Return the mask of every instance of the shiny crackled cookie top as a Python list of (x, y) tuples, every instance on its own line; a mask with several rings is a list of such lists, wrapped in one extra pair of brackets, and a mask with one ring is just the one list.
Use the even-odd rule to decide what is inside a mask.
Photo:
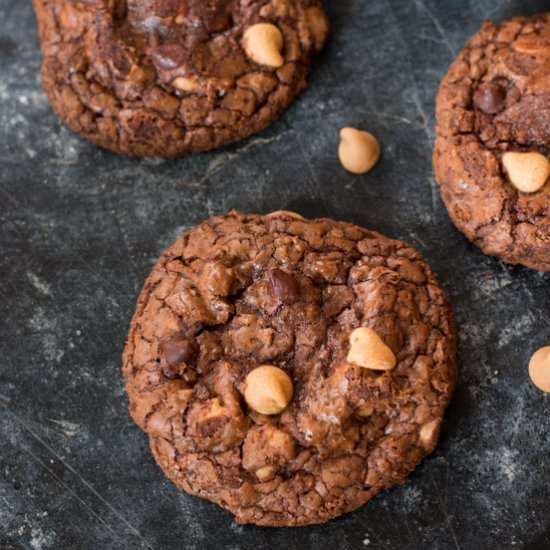
[[(150, 436), (157, 461), (177, 484), (227, 507), (241, 520), (267, 524), (299, 524), (320, 521), (361, 505), (382, 488), (402, 480), (433, 447), (456, 379), (454, 326), (450, 309), (434, 275), (418, 253), (406, 245), (347, 223), (324, 220), (306, 220), (284, 211), (267, 217), (233, 213), (206, 221), (184, 235), (161, 257), (144, 287), (130, 331), (124, 366), (132, 416)], [(280, 500), (287, 506), (299, 496), (311, 504), (292, 518), (284, 519), (273, 502)]]

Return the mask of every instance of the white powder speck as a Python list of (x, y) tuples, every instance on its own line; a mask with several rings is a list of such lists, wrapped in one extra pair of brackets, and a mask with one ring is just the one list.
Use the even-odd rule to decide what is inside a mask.
[(505, 326), (501, 331), (496, 344), (498, 349), (510, 344), (513, 339), (528, 334), (533, 330), (533, 326), (536, 321), (534, 315), (530, 312), (529, 312), (516, 319), (513, 326)]
[(51, 290), (48, 284), (41, 280), (37, 275), (32, 272), (28, 271), (26, 274), (28, 279), (35, 289), (39, 291), (42, 295), (51, 296)]
[(501, 472), (505, 475), (507, 479), (511, 482), (516, 478), (517, 472), (517, 466), (518, 452), (514, 450), (507, 448), (502, 449), (500, 466)]
[(233, 532), (240, 535), (241, 534), (244, 532), (244, 527), (241, 525), (234, 522), (232, 522), (230, 527)]
[(30, 543), (31, 547), (35, 550), (46, 550), (47, 548), (51, 548), (55, 537), (53, 533), (46, 534), (38, 527), (33, 527), (31, 531), (31, 538)]
[(482, 278), (478, 285), (476, 290), (486, 297), (492, 297), (496, 295), (504, 288), (512, 284), (513, 280), (509, 273), (505, 272), (498, 275), (491, 274)]

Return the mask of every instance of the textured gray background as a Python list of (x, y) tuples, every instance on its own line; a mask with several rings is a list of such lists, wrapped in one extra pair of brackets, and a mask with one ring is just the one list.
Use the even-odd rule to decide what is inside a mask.
[[(100, 150), (71, 133), (55, 119), (39, 86), (39, 52), (30, 0), (0, 0), (0, 549), (171, 549), (218, 548), (247, 549), (330, 548), (378, 550), (460, 550), (501, 549), (542, 550), (550, 548), (550, 399), (530, 385), (525, 367), (533, 349), (550, 341), (550, 276), (520, 268), (509, 271), (502, 263), (482, 255), (451, 226), (433, 181), (430, 160), (433, 131), (433, 100), (438, 81), (465, 40), (484, 20), (543, 10), (550, 2), (510, 0), (333, 0), (327, 3), (334, 25), (333, 39), (319, 60), (308, 92), (270, 130), (226, 150), (172, 161), (125, 159)], [(157, 256), (183, 230), (206, 217), (235, 207), (249, 212), (291, 208), (307, 215), (327, 215), (352, 221), (411, 242), (432, 262), (455, 308), (460, 326), (460, 382), (438, 450), (403, 485), (383, 494), (357, 512), (320, 527), (290, 530), (241, 527), (216, 506), (184, 494), (165, 480), (149, 454), (146, 437), (130, 421), (119, 368), (127, 328), (139, 288)], [(368, 128), (382, 140), (384, 158), (373, 172), (360, 178), (345, 173), (336, 160), (338, 129), (346, 124)]]

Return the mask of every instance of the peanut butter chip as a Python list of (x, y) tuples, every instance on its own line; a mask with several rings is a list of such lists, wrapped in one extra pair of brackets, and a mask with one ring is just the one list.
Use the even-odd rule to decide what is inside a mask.
[(386, 345), (375, 331), (367, 327), (361, 327), (354, 330), (349, 337), (350, 349), (347, 358), (347, 362), (372, 370), (380, 370), (384, 371), (393, 369), (396, 365), (396, 358), (392, 350)]
[(264, 365), (253, 370), (246, 376), (244, 396), (247, 403), (252, 409), (262, 414), (269, 415), (279, 414), (286, 408), (292, 399), (293, 391), (293, 387), (292, 382), (288, 375), (281, 369), (277, 367), (268, 365)]
[(253, 61), (261, 65), (276, 68), (281, 67), (284, 63), (284, 59), (281, 53), (283, 48), (284, 40), (283, 36), (279, 28), (272, 24), (268, 23), (258, 23), (248, 28), (243, 35), (243, 47), (247, 56)]
[(532, 357), (529, 364), (529, 374), (532, 381), (536, 387), (545, 392), (550, 393), (550, 346), (546, 346), (535, 352)]
[(183, 91), (192, 93), (198, 89), (198, 84), (196, 80), (192, 78), (182, 77), (176, 77), (172, 83), (173, 86), (178, 89)]
[(502, 158), (502, 163), (507, 173), (511, 183), (520, 191), (526, 193), (534, 193), (543, 187), (550, 175), (550, 161), (542, 154), (535, 152), (522, 153), (520, 152), (506, 152)]

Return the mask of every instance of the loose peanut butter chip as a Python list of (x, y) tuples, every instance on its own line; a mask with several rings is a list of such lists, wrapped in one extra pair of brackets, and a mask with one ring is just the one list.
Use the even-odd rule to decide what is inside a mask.
[(341, 129), (340, 135), (341, 141), (339, 147), (338, 153), (340, 161), (344, 168), (350, 172), (356, 174), (364, 174), (371, 170), (380, 158), (380, 146), (378, 141), (373, 135), (368, 132), (349, 127)]
[(387, 346), (376, 332), (370, 328), (366, 327), (361, 327), (354, 330), (349, 337), (350, 349), (347, 358), (348, 362), (368, 369), (385, 371), (393, 369), (396, 365), (397, 361), (393, 351)]
[(550, 346), (546, 346), (535, 352), (532, 357), (529, 364), (529, 374), (532, 381), (535, 386), (544, 392), (550, 393)]
[(520, 191), (526, 193), (534, 193), (544, 186), (550, 175), (550, 161), (542, 154), (535, 152), (521, 153), (523, 152), (506, 152), (502, 158), (502, 163), (507, 173), (511, 183)]
[(269, 415), (279, 414), (286, 408), (292, 399), (293, 391), (293, 385), (291, 380), (287, 374), (281, 369), (277, 367), (268, 365), (264, 365), (256, 368), (249, 373), (246, 378), (244, 396), (246, 401), (250, 408), (262, 414)]

